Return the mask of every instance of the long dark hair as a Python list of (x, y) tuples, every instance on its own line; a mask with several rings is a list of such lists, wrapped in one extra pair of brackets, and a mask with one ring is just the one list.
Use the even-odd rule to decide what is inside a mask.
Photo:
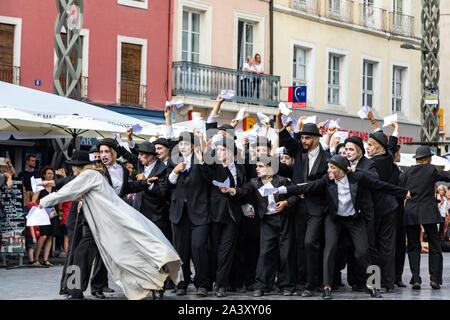
[(48, 165), (49, 166), (44, 166), (41, 171), (41, 178), (44, 179), (45, 173), (49, 170), (53, 171), (54, 175), (55, 178), (56, 176), (56, 171), (53, 167)]

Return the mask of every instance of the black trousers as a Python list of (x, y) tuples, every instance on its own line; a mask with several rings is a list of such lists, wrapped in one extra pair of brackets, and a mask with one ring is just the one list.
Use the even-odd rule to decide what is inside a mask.
[(255, 218), (243, 218), (239, 225), (239, 230), (238, 241), (235, 256), (230, 275), (230, 283), (233, 288), (241, 288), (245, 285), (246, 288), (252, 287), (255, 283), (257, 263), (258, 262), (260, 241), (260, 220), (259, 216), (255, 216)]
[(375, 221), (375, 244), (377, 251), (376, 259), (373, 262), (381, 268), (381, 286), (387, 288), (391, 288), (394, 286), (395, 276), (395, 258), (396, 236), (395, 232), (396, 230), (396, 219), (397, 209), (382, 216), (376, 216)]
[(358, 262), (361, 270), (367, 270), (367, 268), (370, 264), (369, 247), (366, 229), (366, 226), (364, 218), (360, 216), (355, 218), (346, 218), (336, 217), (334, 221), (331, 216), (327, 215), (325, 219), (325, 247), (323, 257), (323, 284), (332, 286), (333, 280), (333, 276), (335, 271), (336, 253), (342, 229), (346, 229), (348, 232), (354, 247), (355, 248), (354, 253), (355, 258)]
[(185, 206), (182, 216), (178, 224), (172, 224), (173, 238), (174, 247), (177, 251), (183, 263), (182, 268), (184, 278), (185, 279), (178, 284), (178, 289), (182, 289), (186, 290), (189, 284), (190, 274), (190, 263), (191, 257), (193, 262), (195, 271), (195, 279), (194, 283), (197, 288), (209, 288), (210, 284), (209, 269), (209, 254), (207, 245), (209, 229), (209, 225), (201, 225), (197, 226), (192, 224)]
[(275, 282), (275, 278), (277, 275), (277, 287), (281, 289), (293, 290), (295, 286), (295, 257), (294, 244), (295, 242), (293, 226), (290, 222), (290, 214), (286, 211), (278, 214), (266, 215), (262, 218), (261, 226), (260, 253), (257, 266), (256, 275), (255, 288), (267, 291), (271, 291)]
[(67, 254), (64, 265), (60, 283), (60, 290), (63, 291), (67, 290), (67, 268), (68, 266), (73, 264), (76, 250), (82, 238), (82, 226), (80, 225), (81, 226), (77, 226), (76, 230), (70, 231), (68, 232), (69, 240), (69, 246)]
[[(442, 284), (443, 258), (440, 244), (438, 234), (437, 224), (427, 224), (423, 225), (429, 244), (429, 251), (428, 255), (429, 261), (429, 268), (430, 280)], [(409, 226), (406, 226), (406, 232), (408, 241), (407, 246), (407, 250), (412, 277), (410, 283), (411, 284), (416, 283), (414, 282), (422, 283), (420, 275), (421, 242), (420, 241), (420, 225), (413, 225)]]
[(211, 227), (210, 239), (211, 243), (211, 269), (212, 279), (215, 279), (215, 282), (218, 287), (223, 287), (227, 288), (229, 284), (231, 269), (235, 255), (238, 238), (238, 233), (239, 231), (238, 226), (234, 221), (230, 221), (228, 224), (216, 223), (212, 222)]
[(395, 282), (402, 282), (402, 278), (404, 267), (405, 260), (406, 256), (406, 230), (403, 221), (404, 210), (403, 205), (400, 204), (399, 207), (398, 212), (396, 216), (396, 236), (395, 259)]
[(305, 240), (307, 224), (307, 213), (306, 208), (303, 201), (296, 206), (295, 212), (293, 216), (296, 247), (296, 264), (297, 268), (296, 275), (297, 273), (296, 286), (298, 287), (305, 286), (307, 279), (307, 271), (306, 262), (307, 258), (306, 255)]
[[(93, 236), (88, 226), (87, 225), (83, 225), (82, 237), (76, 249), (73, 264), (79, 267), (80, 271), (80, 280), (81, 288), (75, 289), (69, 289), (69, 293), (74, 297), (80, 297), (87, 288), (89, 283), (89, 279), (91, 278), (91, 293), (102, 292), (103, 288), (108, 285), (108, 275), (107, 270), (102, 260)], [(92, 272), (92, 279), (91, 276), (91, 270)]]
[(306, 285), (306, 289), (313, 290), (322, 285), (322, 269), (323, 247), (322, 249), (324, 226), (324, 216), (314, 216), (310, 215), (307, 220), (307, 224), (305, 238), (306, 260), (307, 281)]

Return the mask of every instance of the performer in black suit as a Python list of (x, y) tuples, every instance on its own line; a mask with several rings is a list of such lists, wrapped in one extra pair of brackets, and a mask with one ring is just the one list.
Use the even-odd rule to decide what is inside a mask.
[[(327, 211), (327, 202), (324, 194), (312, 194), (300, 199), (297, 205), (294, 224), (295, 228), (297, 251), (297, 273), (298, 271), (297, 289), (293, 294), (305, 297), (311, 297), (315, 289), (321, 285), (321, 265), (322, 253), (321, 244), (323, 237), (324, 218)], [(327, 160), (331, 156), (329, 152), (324, 150), (321, 145), (319, 139), (321, 135), (317, 126), (311, 123), (303, 125), (301, 120), (299, 120), (300, 132), (298, 132), (297, 139), (293, 138), (286, 129), (282, 130), (279, 134), (280, 146), (284, 146), (289, 150), (295, 150), (295, 159), (292, 180), (295, 183), (303, 183), (313, 181), (321, 178), (327, 171)], [(282, 128), (281, 113), (277, 113), (277, 128)], [(305, 268), (306, 270), (306, 288), (302, 293), (301, 290), (305, 288)]]
[(236, 154), (237, 150), (233, 140), (225, 138), (215, 143), (215, 163), (209, 166), (210, 183), (216, 183), (211, 188), (210, 203), (211, 229), (210, 235), (211, 247), (211, 273), (217, 288), (216, 297), (226, 297), (226, 290), (229, 285), (230, 272), (234, 260), (239, 232), (239, 225), (243, 217), (243, 213), (241, 208), (242, 204), (238, 199), (231, 199), (228, 195), (221, 193), (217, 183), (229, 182), (229, 187), (241, 187), (245, 181), (245, 171), (243, 166), (236, 163), (234, 158)]
[(434, 165), (431, 164), (432, 152), (428, 146), (419, 146), (416, 151), (415, 157), (417, 165), (411, 167), (400, 177), (400, 185), (410, 190), (413, 194), (412, 198), (405, 203), (404, 212), (404, 222), (408, 239), (407, 250), (412, 276), (410, 283), (413, 289), (420, 289), (422, 281), (420, 275), (420, 256), (421, 252), (420, 231), (421, 225), (423, 226), (429, 243), (429, 270), (431, 285), (432, 289), (439, 289), (442, 283), (443, 259), (437, 226), (442, 220), (439, 212), (438, 205), (435, 196), (435, 184), (439, 181), (450, 182), (450, 172), (439, 172)]
[(277, 276), (277, 287), (282, 290), (283, 296), (291, 296), (295, 286), (295, 255), (294, 246), (295, 242), (291, 220), (292, 218), (288, 208), (293, 206), (296, 202), (298, 198), (295, 196), (288, 197), (275, 194), (265, 195), (261, 188), (271, 188), (276, 190), (279, 186), (286, 186), (292, 184), (288, 179), (274, 174), (276, 170), (274, 167), (278, 166), (278, 158), (261, 157), (257, 162), (256, 167), (258, 178), (254, 178), (240, 188), (224, 188), (220, 191), (239, 198), (247, 195), (251, 195), (256, 198), (256, 203), (258, 208), (257, 212), (261, 220), (261, 229), (260, 252), (257, 266), (254, 296), (259, 297), (272, 290), (275, 283), (275, 276)]
[[(336, 154), (328, 162), (328, 175), (308, 184), (283, 187), (279, 188), (280, 193), (296, 194), (313, 193), (325, 193), (329, 207), (329, 212), (325, 220), (325, 232), (324, 267), (324, 289), (323, 298), (327, 299), (331, 299), (331, 285), (333, 281), (336, 248), (337, 248), (339, 237), (342, 229), (347, 229), (355, 247), (355, 257), (358, 261), (361, 268), (365, 271), (370, 266), (370, 262), (366, 224), (363, 213), (371, 207), (367, 208), (368, 203), (364, 197), (363, 189), (376, 190), (404, 197), (408, 194), (407, 190), (394, 185), (389, 184), (373, 178), (366, 172), (347, 173), (350, 166), (348, 159)], [(374, 297), (381, 297), (376, 287), (368, 287), (370, 294)]]
[(190, 275), (190, 268), (189, 266), (191, 257), (194, 264), (196, 281), (194, 281), (197, 288), (197, 294), (202, 297), (207, 296), (208, 288), (210, 286), (209, 269), (209, 257), (207, 244), (210, 225), (209, 202), (209, 198), (210, 186), (207, 165), (203, 163), (201, 152), (196, 152), (194, 157), (194, 146), (200, 149), (200, 141), (196, 138), (196, 142), (194, 145), (194, 134), (189, 132), (181, 132), (178, 145), (176, 146), (181, 156), (179, 159), (171, 159), (175, 162), (180, 162), (173, 169), (169, 175), (169, 185), (172, 189), (169, 219), (172, 223), (173, 237), (173, 243), (175, 248), (182, 259), (184, 280), (178, 284), (176, 295), (185, 295), (189, 283)]

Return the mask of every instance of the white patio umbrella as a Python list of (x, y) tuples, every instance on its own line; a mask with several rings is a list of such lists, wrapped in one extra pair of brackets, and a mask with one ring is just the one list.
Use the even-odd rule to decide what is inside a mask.
[(17, 135), (16, 139), (25, 134), (33, 136), (38, 136), (41, 138), (52, 138), (56, 136), (65, 137), (69, 135), (62, 129), (52, 126), (46, 119), (32, 115), (32, 114), (7, 106), (0, 105), (0, 129), (3, 137), (7, 135)]
[(115, 133), (125, 133), (127, 128), (109, 123), (105, 121), (97, 120), (93, 118), (89, 117), (84, 117), (76, 115), (60, 115), (50, 119), (47, 121), (54, 126), (59, 128), (74, 137), (81, 135), (91, 137), (99, 137), (103, 138), (108, 137)]

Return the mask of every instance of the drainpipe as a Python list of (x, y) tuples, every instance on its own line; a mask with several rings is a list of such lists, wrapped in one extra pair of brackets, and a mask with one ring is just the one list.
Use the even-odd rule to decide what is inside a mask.
[(269, 19), (270, 37), (270, 58), (269, 62), (270, 68), (269, 67), (270, 73), (271, 74), (273, 74), (273, 10), (273, 0), (269, 0)]

